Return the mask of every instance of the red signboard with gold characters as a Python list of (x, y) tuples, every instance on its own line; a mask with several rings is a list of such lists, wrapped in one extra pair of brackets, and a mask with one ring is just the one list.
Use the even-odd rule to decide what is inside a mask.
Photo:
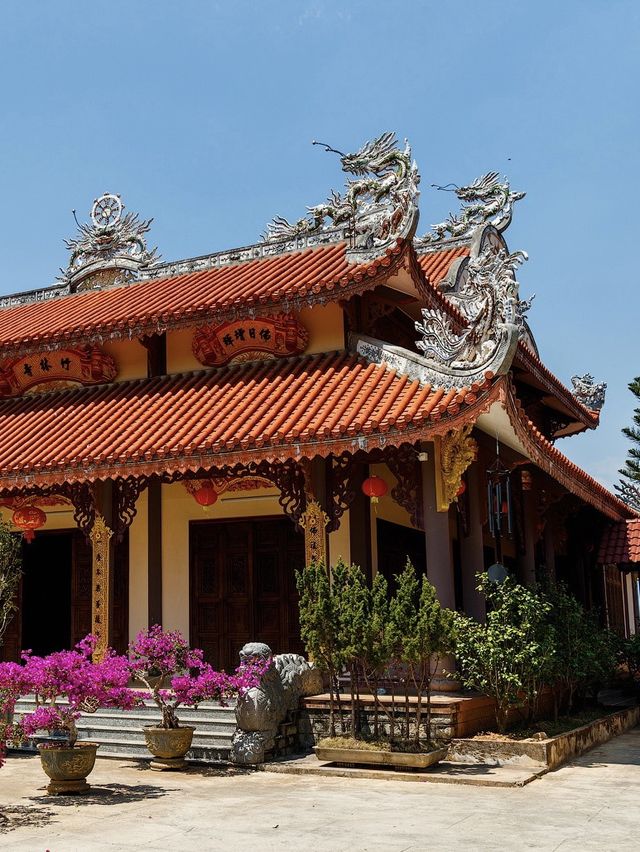
[(45, 350), (29, 355), (0, 362), (0, 397), (13, 397), (28, 392), (111, 382), (117, 376), (117, 367), (113, 358), (97, 346), (87, 346), (77, 348)]
[(195, 330), (192, 347), (195, 356), (205, 366), (221, 366), (229, 363), (283, 357), (299, 354), (305, 350), (308, 340), (308, 332), (293, 314), (281, 313), (273, 316), (260, 316), (253, 319), (246, 319), (215, 325), (200, 326)]

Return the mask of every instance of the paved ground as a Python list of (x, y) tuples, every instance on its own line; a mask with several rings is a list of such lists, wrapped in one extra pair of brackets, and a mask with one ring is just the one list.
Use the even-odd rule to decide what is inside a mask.
[(213, 769), (191, 770), (185, 774), (154, 773), (130, 763), (100, 759), (91, 777), (94, 792), (82, 798), (49, 798), (43, 795), (44, 779), (37, 757), (12, 757), (0, 772), (0, 799), (12, 830), (0, 829), (0, 849), (34, 852), (93, 852), (97, 850), (231, 850), (269, 852), (273, 850), (383, 850), (391, 852), (416, 852), (420, 850), (582, 850), (640, 850), (640, 728), (635, 729), (522, 788), (493, 788), (256, 773), (217, 774)]

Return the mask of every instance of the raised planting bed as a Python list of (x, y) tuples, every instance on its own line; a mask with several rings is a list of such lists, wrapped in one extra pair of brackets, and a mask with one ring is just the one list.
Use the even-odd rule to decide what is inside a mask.
[(393, 752), (387, 745), (357, 741), (346, 741), (343, 746), (337, 738), (329, 744), (320, 744), (313, 749), (318, 759), (322, 761), (347, 765), (366, 765), (400, 767), (408, 767), (420, 769), (424, 769), (436, 764), (447, 757), (448, 747), (437, 747), (429, 750), (409, 751), (398, 750)]
[(636, 706), (623, 709), (601, 717), (581, 726), (552, 737), (534, 737), (523, 739), (516, 739), (507, 735), (478, 736), (468, 739), (453, 739), (449, 751), (449, 759), (465, 763), (475, 763), (495, 765), (513, 765), (539, 767), (553, 769), (573, 758), (637, 725), (640, 720), (640, 707)]

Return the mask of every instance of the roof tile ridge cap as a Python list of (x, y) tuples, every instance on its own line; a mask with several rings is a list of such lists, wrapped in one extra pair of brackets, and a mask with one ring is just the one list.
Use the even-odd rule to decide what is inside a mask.
[(515, 405), (517, 414), (525, 426), (529, 427), (536, 441), (541, 444), (554, 456), (556, 461), (562, 464), (573, 472), (578, 472), (583, 480), (585, 480), (610, 501), (627, 512), (632, 511), (629, 506), (584, 469), (570, 459), (550, 441), (544, 435), (529, 418), (520, 401), (515, 395), (513, 388), (511, 387), (511, 398)]
[(520, 339), (518, 342), (518, 350), (525, 353), (527, 357), (531, 358), (536, 366), (542, 370), (550, 379), (566, 391), (578, 409), (585, 413), (591, 420), (598, 421), (600, 416), (598, 411), (589, 408), (580, 401), (571, 390), (540, 358)]

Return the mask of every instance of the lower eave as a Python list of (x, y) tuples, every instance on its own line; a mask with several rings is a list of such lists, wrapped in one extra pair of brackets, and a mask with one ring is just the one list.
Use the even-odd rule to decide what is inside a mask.
[(254, 462), (309, 458), (427, 440), (473, 421), (497, 399), (500, 383), (487, 381), (482, 388), (445, 389), (420, 384), (381, 365), (371, 364), (351, 353), (341, 352), (233, 366), (226, 368), (25, 397), (0, 403), (0, 489), (4, 494), (49, 488), (65, 483), (157, 474), (179, 474)]

